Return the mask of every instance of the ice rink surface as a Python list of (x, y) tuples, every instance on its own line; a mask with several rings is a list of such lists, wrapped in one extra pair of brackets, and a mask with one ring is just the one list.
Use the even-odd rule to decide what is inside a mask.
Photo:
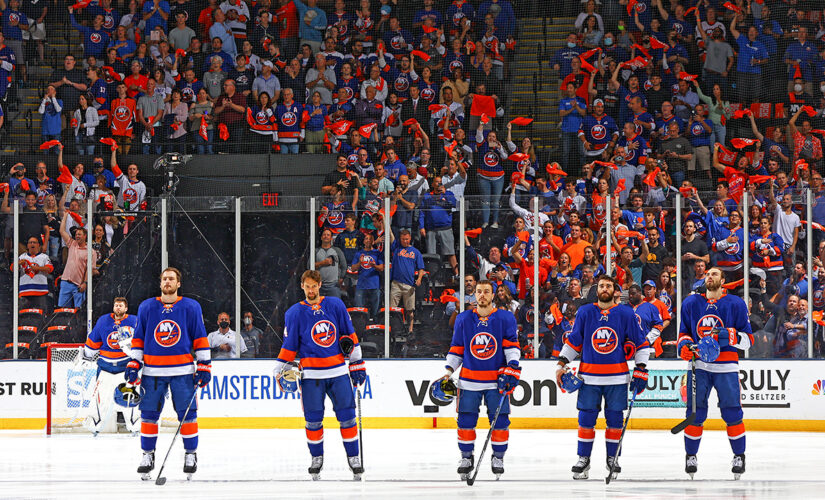
[[(608, 486), (605, 482), (603, 430), (597, 432), (589, 481), (572, 481), (570, 467), (575, 463), (576, 430), (511, 430), (505, 475), (497, 483), (490, 471), (488, 448), (476, 485), (470, 487), (459, 481), (455, 472), (458, 456), (455, 430), (364, 430), (365, 473), (363, 482), (352, 482), (337, 427), (325, 429), (326, 458), (321, 481), (313, 482), (305, 471), (310, 461), (303, 430), (200, 430), (199, 470), (189, 483), (182, 472), (183, 452), (179, 439), (163, 472), (169, 481), (163, 486), (140, 481), (135, 470), (140, 459), (139, 438), (123, 435), (62, 434), (50, 437), (31, 431), (0, 431), (0, 498), (191, 498), (380, 499), (423, 498), (443, 500), (455, 498), (663, 498), (732, 498), (736, 499), (769, 498), (797, 499), (825, 498), (825, 433), (787, 433), (753, 432), (747, 433), (747, 471), (740, 481), (733, 481), (730, 471), (731, 452), (725, 432), (705, 431), (699, 454), (699, 471), (692, 482), (684, 472), (683, 438), (664, 431), (627, 431), (621, 463), (624, 472)], [(164, 432), (159, 436), (154, 479), (173, 434)], [(476, 450), (477, 457), (487, 431), (479, 429)]]

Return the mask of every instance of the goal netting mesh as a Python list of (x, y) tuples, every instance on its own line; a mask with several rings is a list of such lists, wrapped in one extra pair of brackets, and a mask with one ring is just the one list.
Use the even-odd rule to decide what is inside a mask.
[[(96, 363), (77, 363), (78, 355), (84, 344), (53, 344), (48, 347), (47, 362), (47, 420), (46, 424), (47, 434), (66, 432), (90, 432), (82, 423), (94, 408), (95, 389), (98, 369)], [(169, 394), (167, 394), (160, 422), (162, 429), (175, 429), (178, 423)], [(113, 425), (112, 429), (120, 429), (126, 432), (122, 425)], [(110, 418), (117, 419), (115, 412)], [(103, 397), (115, 397), (111, 394)]]

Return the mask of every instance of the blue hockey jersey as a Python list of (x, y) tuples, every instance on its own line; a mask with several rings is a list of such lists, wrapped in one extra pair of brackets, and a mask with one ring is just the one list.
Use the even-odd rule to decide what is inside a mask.
[(629, 371), (624, 347), (626, 342), (632, 343), (636, 350), (635, 360), (636, 364), (646, 363), (649, 356), (648, 343), (631, 306), (618, 304), (603, 311), (596, 303), (584, 305), (578, 309), (572, 329), (565, 342), (561, 355), (571, 361), (580, 354), (579, 373), (588, 385), (613, 385), (624, 384), (628, 382)]
[(201, 307), (196, 300), (180, 296), (177, 301), (171, 304), (164, 304), (159, 296), (143, 301), (138, 310), (137, 324), (132, 342), (132, 357), (144, 362), (143, 374), (154, 376), (177, 376), (195, 373), (194, 359), (192, 354), (193, 350), (198, 361), (210, 362), (211, 357), (210, 348), (205, 329)]
[(509, 362), (520, 358), (520, 347), (517, 335), (517, 325), (514, 315), (506, 309), (496, 309), (487, 317), (479, 316), (476, 308), (459, 313), (454, 324), (454, 332), (449, 352), (446, 357), (447, 366), (454, 371), (461, 367), (457, 386), (461, 389), (478, 391), (496, 389), (499, 369), (506, 366)]
[[(681, 351), (684, 344), (697, 344), (701, 338), (709, 335), (714, 328), (720, 328), (719, 335), (726, 335), (725, 329), (730, 327), (747, 334), (750, 345), (753, 345), (753, 337), (747, 309), (744, 301), (736, 296), (725, 294), (717, 300), (708, 300), (705, 294), (691, 294), (683, 301), (681, 321), (677, 348), (677, 352)], [(722, 346), (719, 357), (712, 363), (706, 363), (697, 359), (697, 368), (712, 372), (719, 373), (738, 372), (738, 349), (732, 346)]]
[[(711, 248), (714, 252), (717, 252), (717, 264), (719, 268), (725, 271), (734, 271), (742, 268), (744, 255), (743, 247), (745, 242), (743, 228), (740, 227), (733, 232), (721, 226), (717, 231), (723, 239), (712, 241)], [(738, 238), (736, 242), (729, 242), (726, 240), (732, 233)]]
[(341, 299), (330, 296), (322, 296), (320, 302), (314, 305), (302, 301), (292, 306), (285, 315), (284, 342), (276, 360), (282, 365), (300, 358), (304, 379), (327, 379), (349, 374), (345, 359), (338, 340), (343, 336), (351, 336), (354, 345), (350, 360), (360, 359), (360, 348), (349, 313)]
[(94, 353), (99, 352), (97, 363), (101, 370), (113, 373), (120, 373), (124, 371), (129, 358), (123, 351), (118, 343), (121, 337), (131, 339), (134, 335), (137, 324), (137, 316), (127, 315), (119, 321), (115, 320), (114, 315), (110, 313), (99, 318), (85, 343), (84, 350), (87, 357), (92, 357)]

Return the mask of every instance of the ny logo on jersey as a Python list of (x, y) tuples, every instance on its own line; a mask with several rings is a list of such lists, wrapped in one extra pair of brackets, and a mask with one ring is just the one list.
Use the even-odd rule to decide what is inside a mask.
[(700, 318), (697, 323), (696, 332), (698, 337), (701, 338), (711, 334), (714, 329), (724, 329), (724, 323), (717, 315), (707, 314)]
[(491, 358), (497, 352), (497, 342), (494, 336), (487, 332), (479, 332), (473, 336), (470, 342), (470, 351), (473, 357), (480, 360), (486, 360)]
[(618, 344), (618, 335), (611, 327), (599, 327), (594, 332), (591, 338), (591, 344), (596, 352), (606, 355), (612, 353), (616, 348)]
[(180, 339), (182, 332), (179, 326), (175, 321), (169, 320), (162, 320), (156, 327), (154, 331), (154, 338), (158, 345), (165, 347), (171, 347), (177, 344)]
[(320, 320), (312, 326), (310, 334), (314, 342), (321, 347), (326, 348), (332, 346), (336, 339), (336, 328), (334, 324), (327, 320)]

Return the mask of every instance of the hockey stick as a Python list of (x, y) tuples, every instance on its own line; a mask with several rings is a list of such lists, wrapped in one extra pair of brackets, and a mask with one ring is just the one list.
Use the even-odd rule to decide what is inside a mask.
[(696, 391), (695, 368), (696, 353), (691, 360), (690, 370), (691, 374), (691, 412), (687, 418), (672, 428), (670, 433), (675, 434), (680, 433), (695, 422), (696, 418)]
[(505, 400), (508, 396), (508, 393), (503, 393), (494, 417), (490, 424), (490, 429), (484, 444), (478, 461), (476, 465), (475, 470), (472, 476), (467, 478), (467, 485), (472, 486), (474, 483), (480, 468), (484, 454), (489, 443), (490, 443), (495, 424), (497, 421)]
[(166, 478), (162, 476), (162, 473), (169, 455), (177, 437), (181, 430), (184, 420), (188, 415), (190, 409), (197, 396), (197, 392), (198, 388), (196, 387), (193, 395), (188, 405), (184, 414), (184, 418), (180, 422), (177, 429), (160, 469), (157, 477), (155, 483), (157, 485), (164, 485), (166, 482)]
[(359, 451), (360, 458), (362, 470), (364, 468), (363, 447), (362, 429), (361, 408), (361, 399), (360, 388), (356, 388), (356, 406), (358, 422), (358, 429)]
[(635, 402), (636, 397), (638, 393), (634, 391), (634, 393), (629, 405), (628, 413), (625, 419), (620, 438), (616, 451), (613, 457), (608, 474), (605, 478), (605, 483), (609, 484), (611, 480), (617, 460), (621, 450), (624, 435), (628, 425), (630, 418), (631, 413)]

